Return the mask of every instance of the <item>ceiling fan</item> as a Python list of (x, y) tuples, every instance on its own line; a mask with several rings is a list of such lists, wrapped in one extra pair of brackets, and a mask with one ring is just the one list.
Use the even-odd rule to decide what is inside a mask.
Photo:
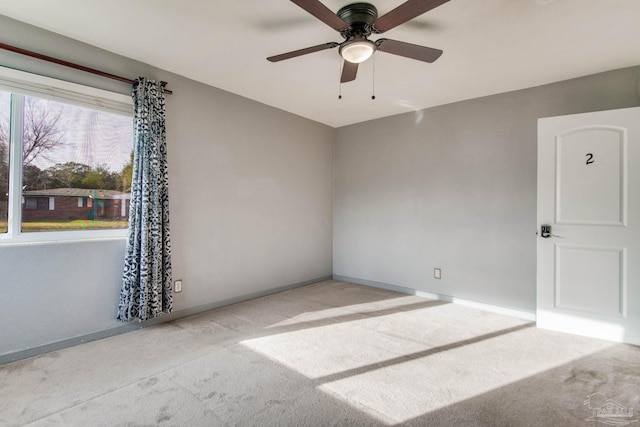
[(438, 59), (443, 52), (442, 50), (384, 38), (373, 41), (368, 38), (371, 34), (381, 34), (449, 1), (450, 0), (409, 0), (379, 18), (377, 10), (372, 4), (362, 2), (350, 4), (342, 8), (335, 14), (318, 0), (290, 0), (295, 4), (340, 33), (345, 40), (341, 43), (330, 42), (278, 55), (266, 58), (273, 63), (332, 48), (339, 47), (339, 54), (345, 59), (341, 77), (341, 84), (355, 80), (358, 68), (358, 64), (367, 60), (377, 51), (383, 52), (431, 63)]

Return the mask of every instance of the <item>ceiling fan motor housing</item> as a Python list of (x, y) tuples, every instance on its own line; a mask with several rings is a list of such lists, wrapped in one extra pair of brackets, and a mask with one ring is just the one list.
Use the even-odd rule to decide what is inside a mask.
[(349, 24), (349, 28), (341, 32), (341, 35), (347, 40), (351, 39), (357, 36), (369, 36), (372, 31), (372, 25), (378, 17), (378, 13), (376, 7), (371, 4), (361, 2), (348, 5), (340, 9), (337, 14), (342, 20)]

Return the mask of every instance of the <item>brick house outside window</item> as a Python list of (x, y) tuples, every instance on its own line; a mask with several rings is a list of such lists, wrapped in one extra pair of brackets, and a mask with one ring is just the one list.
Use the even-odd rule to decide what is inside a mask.
[(56, 189), (23, 191), (23, 221), (36, 220), (95, 220), (99, 219), (110, 220), (128, 219), (130, 200), (130, 194), (113, 190), (84, 189), (68, 188), (60, 188)]

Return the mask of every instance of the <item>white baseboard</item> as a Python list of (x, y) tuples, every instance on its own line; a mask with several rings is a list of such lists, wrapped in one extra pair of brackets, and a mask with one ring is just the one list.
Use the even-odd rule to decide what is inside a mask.
[(422, 291), (402, 286), (360, 279), (346, 276), (334, 275), (332, 279), (348, 282), (394, 291), (407, 294), (419, 296), (424, 298), (442, 301), (480, 309), (486, 311), (532, 321), (536, 321), (536, 316), (535, 312), (511, 308), (490, 304), (475, 301), (442, 294)]

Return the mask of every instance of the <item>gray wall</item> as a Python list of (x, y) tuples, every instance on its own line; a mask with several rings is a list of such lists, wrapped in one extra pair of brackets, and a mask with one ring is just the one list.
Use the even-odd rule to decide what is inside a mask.
[[(141, 75), (167, 81), (174, 92), (166, 101), (173, 263), (174, 278), (183, 278), (183, 293), (175, 295), (175, 311), (185, 313), (206, 306), (330, 276), (332, 272), (332, 227), (334, 132), (331, 128), (93, 47), (0, 16), (3, 42), (131, 78)], [(13, 245), (0, 245), (0, 355), (23, 351), (36, 347), (116, 328), (122, 325), (115, 320), (123, 261), (124, 239), (83, 242)], [(127, 94), (131, 89), (126, 85), (6, 52), (0, 50), (0, 64), (53, 77)]]
[[(0, 16), (4, 42), (129, 77), (141, 75), (168, 81), (174, 95), (166, 97), (174, 277), (184, 279), (184, 292), (176, 295), (175, 309), (183, 313), (331, 275), (333, 241), (333, 274), (401, 286), (530, 311), (535, 310), (536, 123), (542, 117), (640, 105), (640, 66), (521, 91), (458, 103), (332, 130), (333, 129), (146, 65)], [(125, 240), (121, 239), (84, 242), (13, 245), (0, 245), (0, 356), (91, 334), (108, 333), (121, 325), (115, 321)], [(126, 85), (0, 51), (0, 64), (121, 93), (131, 92)], [(443, 280), (433, 280), (433, 267), (443, 268)]]
[[(536, 182), (537, 118), (636, 106), (640, 105), (640, 66), (519, 91), (466, 101), (340, 128), (336, 138), (336, 173), (334, 227), (334, 275), (400, 286), (528, 311), (535, 311), (536, 275)], [(444, 269), (441, 281), (433, 278), (434, 266)]]

